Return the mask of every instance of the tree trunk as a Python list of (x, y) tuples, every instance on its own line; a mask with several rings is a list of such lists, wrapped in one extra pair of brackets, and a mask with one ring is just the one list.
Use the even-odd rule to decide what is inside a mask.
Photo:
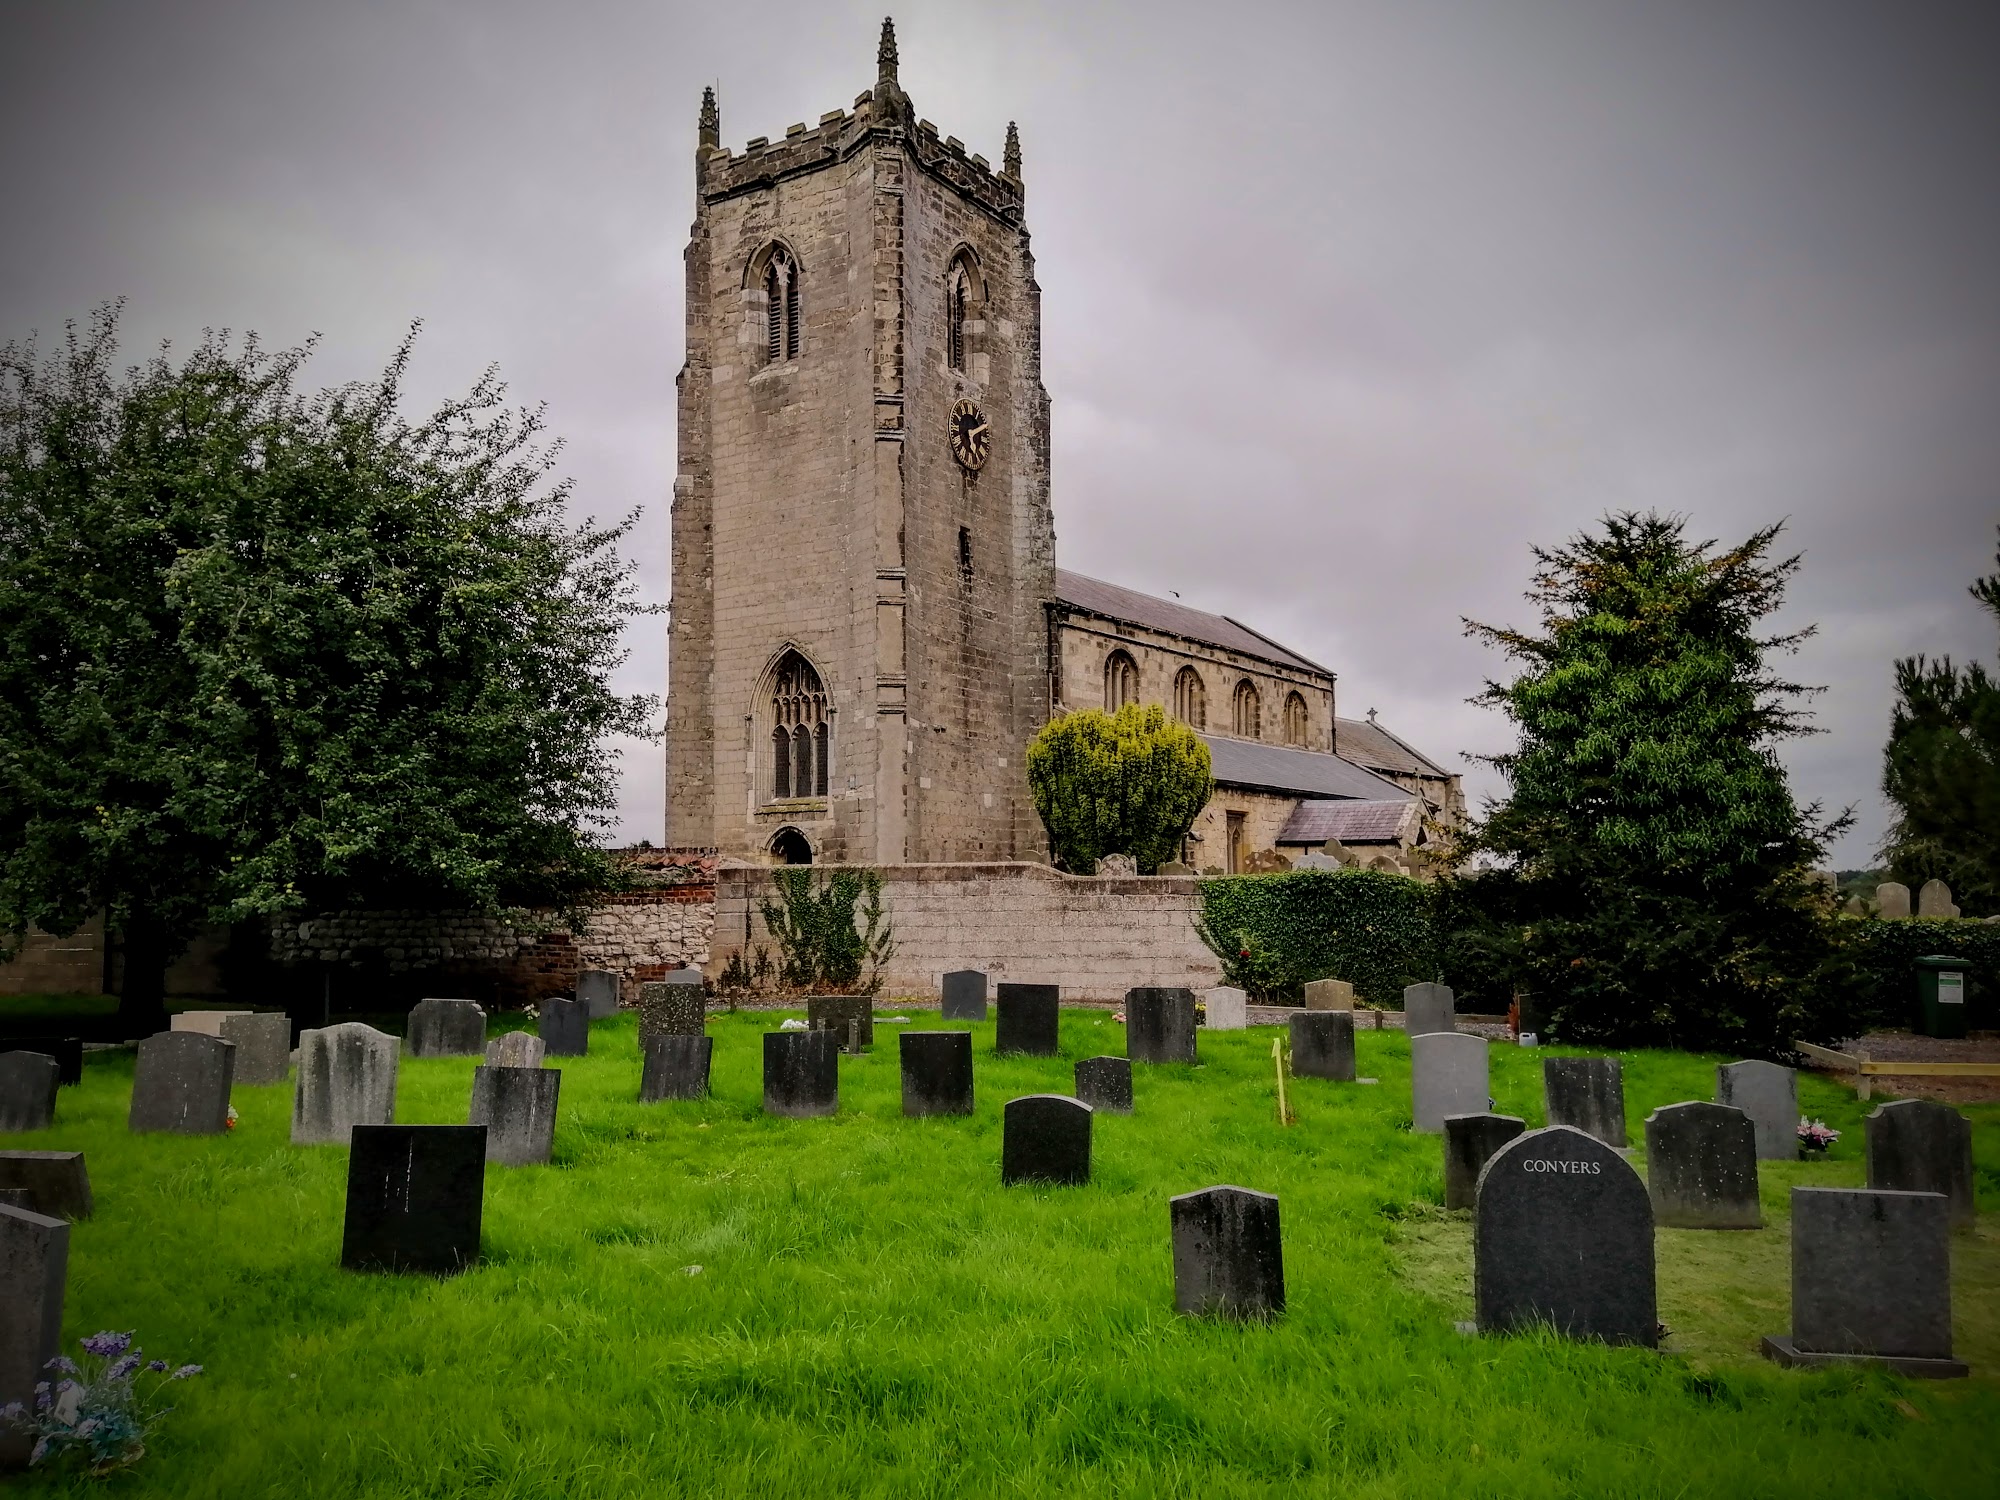
[(143, 913), (136, 913), (124, 928), (124, 959), (118, 1018), (120, 1032), (125, 1039), (141, 1039), (168, 1028), (164, 1000), (165, 978), (168, 965), (177, 952), (163, 927)]

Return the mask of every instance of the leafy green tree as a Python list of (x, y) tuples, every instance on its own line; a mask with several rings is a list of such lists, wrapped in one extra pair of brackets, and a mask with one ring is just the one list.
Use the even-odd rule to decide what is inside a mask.
[(1467, 630), (1522, 665), (1511, 682), (1492, 681), (1475, 701), (1502, 710), (1517, 726), (1518, 748), (1490, 759), (1510, 789), (1466, 835), (1457, 856), (1491, 868), (1458, 881), (1445, 908), (1480, 913), (1486, 930), (1448, 945), (1498, 961), (1545, 1030), (1566, 1040), (1595, 1043), (1660, 1043), (1781, 1054), (1795, 1038), (1838, 1034), (1844, 1025), (1829, 960), (1830, 897), (1808, 877), (1829, 836), (1846, 825), (1795, 805), (1774, 745), (1811, 730), (1795, 701), (1809, 691), (1770, 670), (1771, 655), (1791, 651), (1812, 632), (1759, 636), (1758, 624), (1776, 610), (1799, 559), (1771, 560), (1775, 525), (1730, 548), (1688, 540), (1682, 518), (1621, 513), (1555, 550), (1538, 549), (1530, 600), (1541, 608), (1539, 632), (1466, 622)]
[(414, 330), (376, 381), (306, 394), (298, 385), (312, 345), (277, 353), (210, 333), (178, 364), (166, 352), (119, 375), (115, 305), (44, 357), (32, 342), (0, 349), (0, 942), (33, 924), (63, 934), (102, 909), (125, 945), (124, 1019), (157, 1025), (166, 966), (203, 925), (364, 903), (481, 909), (578, 902), (616, 878), (597, 840), (614, 807), (616, 758), (606, 736), (648, 733), (653, 703), (609, 689), (624, 621), (641, 610), (616, 546), (634, 519), (609, 529), (566, 522), (567, 483), (551, 483), (539, 412), (506, 410), (493, 372), (419, 422), (398, 415)]
[[(1895, 879), (1914, 887), (1931, 878), (1945, 879), (1962, 909), (1983, 913), (2000, 912), (2000, 681), (1978, 662), (1957, 669), (1948, 657), (1931, 661), (1921, 656), (1896, 661), (1897, 699), (1885, 753), (1884, 790), (1898, 812), (1884, 849)], [(2000, 572), (1976, 580), (1969, 591), (2000, 623)]]
[(1030, 789), (1059, 867), (1075, 873), (1094, 874), (1099, 858), (1114, 853), (1129, 854), (1145, 874), (1178, 857), (1182, 843), (1213, 792), (1210, 755), (1201, 738), (1185, 725), (1169, 719), (1159, 705), (1126, 704), (1113, 715), (1095, 709), (1073, 712), (1051, 719), (1028, 744), (1025, 758)]

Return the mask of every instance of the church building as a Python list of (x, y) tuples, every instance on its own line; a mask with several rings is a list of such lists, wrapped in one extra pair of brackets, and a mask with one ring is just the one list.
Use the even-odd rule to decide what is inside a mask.
[(1021, 752), (1053, 712), (1155, 701), (1205, 736), (1219, 789), (1189, 838), (1188, 861), (1205, 870), (1262, 869), (1335, 839), (1359, 857), (1403, 869), (1432, 829), (1463, 811), (1458, 779), (1374, 722), (1337, 716), (1334, 674), (1244, 624), (1056, 568), (1050, 491), (1049, 400), (1041, 380), (1039, 291), (1026, 223), (1020, 142), (1011, 124), (999, 169), (917, 115), (898, 82), (895, 35), (884, 22), (874, 88), (777, 141), (754, 137), (739, 155), (722, 146), (714, 91), (704, 95), (696, 155), (696, 213), (685, 255), (687, 360), (679, 376), (667, 731), (667, 840), (747, 860), (884, 864), (1047, 859), (1047, 842), (1026, 784)]

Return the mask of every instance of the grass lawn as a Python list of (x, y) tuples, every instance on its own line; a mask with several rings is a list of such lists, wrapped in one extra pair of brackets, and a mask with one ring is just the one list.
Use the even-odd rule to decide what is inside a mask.
[[(1754, 1357), (1754, 1338), (1788, 1326), (1787, 1187), (1861, 1182), (1861, 1106), (1828, 1082), (1802, 1076), (1803, 1106), (1847, 1133), (1825, 1163), (1764, 1165), (1766, 1230), (1658, 1235), (1666, 1353), (1456, 1333), (1470, 1309), (1470, 1224), (1442, 1210), (1439, 1141), (1409, 1134), (1408, 1044), (1400, 1032), (1360, 1033), (1361, 1068), (1378, 1086), (1296, 1082), (1297, 1126), (1279, 1128), (1271, 1106), (1270, 1030), (1201, 1036), (1202, 1068), (1139, 1069), (1136, 1117), (1098, 1117), (1094, 1181), (1087, 1189), (1001, 1189), (1001, 1106), (1024, 1092), (1068, 1092), (1075, 1059), (1124, 1050), (1123, 1029), (1100, 1012), (1065, 1012), (1062, 1059), (996, 1059), (990, 1025), (975, 1027), (979, 1108), (973, 1118), (902, 1119), (895, 1026), (880, 1026), (873, 1055), (841, 1059), (841, 1113), (814, 1122), (767, 1119), (759, 1112), (762, 1015), (717, 1016), (713, 1099), (641, 1107), (632, 1016), (597, 1025), (589, 1059), (566, 1060), (555, 1166), (487, 1171), (483, 1266), (450, 1280), (338, 1271), (346, 1152), (288, 1145), (290, 1085), (236, 1090), (240, 1128), (222, 1139), (129, 1136), (130, 1054), (94, 1055), (51, 1131), (0, 1145), (86, 1150), (99, 1212), (74, 1230), (66, 1336), (133, 1328), (150, 1354), (204, 1363), (139, 1467), (103, 1492), (195, 1496), (482, 1496), (1213, 1495), (1993, 1496), (2000, 1477), (2000, 1107), (1974, 1107), (1982, 1228), (1955, 1244), (1958, 1349), (1976, 1378), (1931, 1386), (1864, 1371), (1784, 1372)], [(1271, 1327), (1189, 1321), (1173, 1314), (1167, 1197), (1222, 1182), (1281, 1196), (1289, 1311)], [(1630, 1133), (1656, 1105), (1711, 1096), (1714, 1058), (1639, 1052), (1625, 1055)], [(403, 1122), (463, 1123), (474, 1061), (403, 1059), (397, 1105)], [(1498, 1106), (1540, 1124), (1539, 1052), (1494, 1047)], [(90, 1480), (16, 1480), (21, 1495), (101, 1492)]]

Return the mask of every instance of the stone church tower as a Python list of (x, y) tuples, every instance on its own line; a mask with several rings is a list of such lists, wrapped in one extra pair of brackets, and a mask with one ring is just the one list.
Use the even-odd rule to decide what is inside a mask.
[(894, 30), (884, 22), (875, 88), (776, 142), (753, 138), (739, 156), (722, 147), (714, 94), (704, 97), (696, 159), (696, 215), (686, 253), (686, 363), (679, 377), (679, 466), (674, 486), (667, 762), (667, 841), (749, 858), (878, 863), (1039, 857), (1044, 844), (1020, 763), (1023, 745), (1049, 714), (1049, 611), (1054, 592), (1047, 397), (1041, 382), (1039, 297), (1025, 224), (1018, 141), (1011, 125), (1000, 171), (918, 118), (898, 82)]

